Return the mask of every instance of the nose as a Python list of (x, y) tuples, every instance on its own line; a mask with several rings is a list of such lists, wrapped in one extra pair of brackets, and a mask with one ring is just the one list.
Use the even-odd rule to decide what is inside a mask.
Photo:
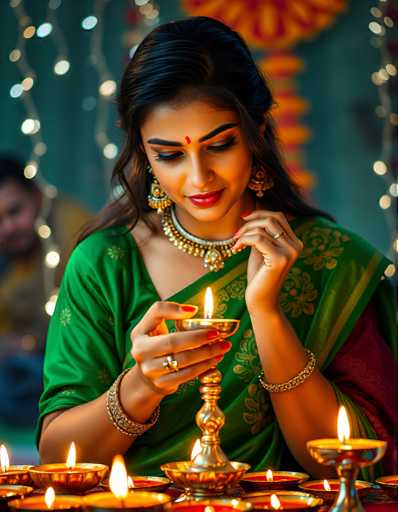
[(192, 186), (196, 189), (201, 190), (206, 188), (208, 184), (212, 181), (215, 172), (211, 170), (206, 163), (205, 159), (193, 154), (191, 161), (191, 168), (189, 174), (189, 180)]

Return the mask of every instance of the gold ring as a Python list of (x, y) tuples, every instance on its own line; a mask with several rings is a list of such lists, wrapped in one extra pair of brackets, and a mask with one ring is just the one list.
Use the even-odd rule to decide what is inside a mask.
[(171, 355), (167, 355), (165, 360), (163, 362), (163, 367), (169, 371), (170, 372), (172, 371), (177, 372), (179, 371), (178, 362), (174, 357), (174, 356), (170, 354)]
[(279, 239), (282, 235), (283, 237), (284, 232), (283, 229), (282, 231), (276, 234), (272, 235), (272, 238), (275, 240)]

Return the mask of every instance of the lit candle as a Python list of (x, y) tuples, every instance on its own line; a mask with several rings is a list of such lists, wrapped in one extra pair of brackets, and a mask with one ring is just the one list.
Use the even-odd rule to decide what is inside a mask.
[(301, 483), (309, 479), (309, 474), (304, 473), (285, 471), (273, 471), (269, 469), (265, 472), (254, 472), (245, 474), (240, 482), (243, 488), (252, 489), (282, 489), (296, 486)]
[(45, 464), (32, 467), (28, 470), (35, 485), (40, 488), (44, 489), (52, 486), (56, 491), (61, 492), (80, 493), (93, 488), (99, 485), (108, 470), (108, 466), (102, 464), (86, 463), (76, 463), (76, 447), (74, 442), (72, 442), (67, 455), (66, 463), (57, 463)]
[(226, 338), (232, 336), (237, 330), (239, 326), (239, 320), (231, 319), (213, 318), (214, 306), (214, 300), (212, 291), (210, 287), (207, 287), (205, 294), (204, 305), (204, 311), (203, 318), (193, 318), (181, 320), (177, 320), (175, 323), (178, 330), (183, 331), (193, 330), (207, 328), (213, 328), (219, 330), (219, 338)]
[(122, 509), (126, 512), (131, 511), (137, 512), (142, 511), (160, 512), (163, 508), (164, 504), (168, 503), (172, 498), (164, 494), (154, 492), (136, 491), (129, 492), (128, 476), (122, 455), (116, 455), (113, 460), (111, 472), (109, 479), (109, 485), (111, 492), (92, 493), (84, 498), (85, 506), (93, 512), (103, 512), (118, 509)]
[(262, 495), (247, 496), (245, 500), (251, 503), (255, 510), (282, 510), (297, 511), (301, 512), (307, 510), (312, 510), (319, 506), (323, 503), (322, 499), (313, 497), (311, 494), (293, 491), (280, 491), (282, 492), (270, 493), (265, 493)]
[[(337, 479), (333, 479), (325, 480), (327, 479), (323, 480), (308, 481), (303, 483), (299, 486), (302, 491), (308, 492), (316, 496), (323, 498), (326, 502), (333, 502), (340, 488), (340, 481)], [(366, 495), (372, 488), (372, 484), (366, 481), (356, 480), (355, 483), (355, 487), (360, 496)]]
[(64, 495), (60, 496), (56, 496), (54, 489), (50, 486), (46, 491), (44, 495), (27, 497), (22, 499), (13, 500), (8, 503), (9, 507), (17, 512), (42, 511), (42, 512), (55, 511), (59, 512), (64, 511), (69, 511), (73, 510), (75, 512), (81, 508), (82, 504), (82, 499), (78, 497)]
[(341, 406), (339, 410), (337, 424), (338, 437), (321, 439), (314, 440), (307, 442), (307, 448), (312, 456), (322, 463), (329, 460), (330, 456), (335, 456), (339, 459), (346, 457), (349, 451), (355, 463), (362, 467), (373, 464), (382, 458), (385, 452), (386, 444), (384, 441), (362, 438), (350, 438), (350, 424), (345, 406)]
[(29, 468), (32, 466), (26, 465), (10, 465), (10, 462), (8, 452), (4, 444), (0, 445), (0, 484), (13, 485), (22, 485), (31, 483), (31, 479), (29, 473)]

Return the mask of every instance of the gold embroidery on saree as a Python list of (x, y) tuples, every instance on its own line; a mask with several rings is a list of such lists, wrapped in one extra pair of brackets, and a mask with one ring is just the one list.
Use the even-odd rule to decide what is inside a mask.
[(261, 431), (266, 425), (268, 421), (268, 417), (270, 414), (270, 404), (266, 397), (264, 392), (260, 386), (256, 384), (250, 384), (248, 387), (248, 395), (244, 402), (247, 412), (243, 412), (243, 419), (250, 427), (251, 434), (254, 435)]
[(236, 352), (235, 357), (237, 363), (233, 368), (233, 372), (241, 378), (245, 382), (249, 382), (261, 372), (261, 367), (258, 355), (257, 347), (255, 341), (254, 334), (252, 329), (248, 329), (244, 331), (240, 344), (240, 349)]
[(330, 269), (328, 270), (335, 268), (337, 264), (337, 258), (344, 250), (343, 243), (348, 242), (350, 237), (336, 229), (318, 227), (314, 226), (300, 236), (304, 244), (304, 248), (299, 259), (303, 259), (305, 264), (312, 266), (314, 270), (319, 270), (323, 268)]
[(121, 259), (125, 256), (125, 252), (123, 248), (119, 247), (120, 246), (113, 245), (107, 249), (107, 255), (113, 260), (117, 261)]
[(60, 311), (59, 320), (62, 326), (67, 326), (71, 321), (72, 317), (72, 313), (69, 307), (65, 307)]
[(313, 283), (310, 276), (307, 272), (303, 272), (300, 268), (293, 267), (290, 271), (284, 283), (281, 294), (280, 300), (280, 304), (283, 311), (290, 314), (294, 319), (303, 314), (308, 315), (313, 315), (315, 310), (315, 306), (313, 302), (318, 297), (318, 292)]

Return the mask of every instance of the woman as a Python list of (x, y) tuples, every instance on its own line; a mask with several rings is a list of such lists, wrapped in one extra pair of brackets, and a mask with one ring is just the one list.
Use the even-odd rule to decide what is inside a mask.
[[(393, 390), (385, 384), (382, 394), (373, 380), (362, 387), (361, 378), (371, 373), (391, 383), (395, 363), (386, 343), (393, 343), (392, 297), (386, 280), (381, 281), (388, 261), (357, 236), (336, 225), (328, 215), (307, 205), (290, 181), (278, 154), (270, 112), (273, 99), (244, 42), (236, 33), (215, 20), (199, 17), (162, 25), (146, 37), (127, 66), (120, 87), (118, 102), (121, 125), (126, 134), (125, 146), (113, 172), (125, 190), (84, 233), (69, 262), (48, 336), (45, 375), (45, 390), (40, 403), (39, 444), (43, 461), (63, 460), (70, 441), (75, 440), (80, 449), (80, 460), (110, 462), (114, 453), (124, 453), (132, 473), (158, 473), (161, 462), (187, 459), (198, 430), (193, 419), (201, 404), (196, 378), (216, 363), (224, 375), (221, 405), (226, 417), (221, 444), (231, 460), (249, 461), (253, 469), (296, 464), (316, 476), (331, 474), (312, 460), (304, 447), (307, 439), (336, 436), (336, 420), (339, 403), (347, 404), (355, 432), (388, 438), (394, 430)], [(203, 303), (203, 291), (210, 284), (217, 300), (216, 315), (240, 319), (240, 330), (227, 342), (219, 342), (217, 330), (176, 333), (173, 320), (192, 317)], [(356, 357), (357, 367), (346, 366), (351, 357)]]

